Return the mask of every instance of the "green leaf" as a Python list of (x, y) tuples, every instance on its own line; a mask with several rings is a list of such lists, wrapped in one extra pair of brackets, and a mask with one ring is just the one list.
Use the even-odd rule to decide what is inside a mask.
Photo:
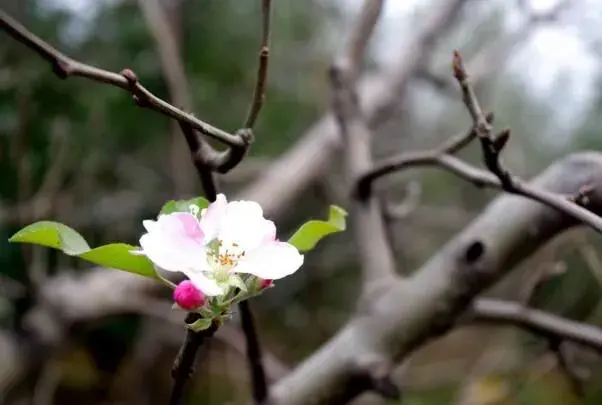
[(301, 252), (312, 250), (318, 242), (330, 234), (344, 231), (346, 228), (346, 219), (347, 213), (343, 208), (333, 205), (331, 205), (329, 209), (329, 217), (327, 221), (315, 220), (311, 220), (302, 225), (293, 235), (288, 241), (288, 243), (292, 244)]
[(203, 209), (208, 207), (210, 203), (208, 200), (203, 197), (198, 197), (188, 200), (171, 200), (164, 204), (160, 211), (159, 215), (163, 215), (168, 214), (175, 212), (190, 212), (190, 206), (193, 205), (197, 206), (199, 208), (199, 212)]
[(121, 243), (110, 244), (91, 249), (83, 237), (75, 230), (61, 223), (50, 221), (40, 221), (27, 226), (16, 233), (8, 241), (14, 243), (29, 243), (53, 248), (61, 251), (70, 256), (75, 256), (90, 262), (103, 266), (126, 271), (152, 278), (157, 278), (153, 264), (145, 257), (129, 253), (137, 247)]
[(211, 327), (212, 323), (212, 319), (205, 318), (201, 318), (191, 323), (193, 324), (187, 324), (187, 327), (192, 330), (192, 331), (197, 332), (208, 329)]
[(73, 256), (83, 253), (91, 249), (85, 240), (78, 232), (63, 224), (51, 221), (39, 221), (23, 228), (9, 238), (9, 242), (24, 243), (30, 243), (62, 250), (66, 254)]

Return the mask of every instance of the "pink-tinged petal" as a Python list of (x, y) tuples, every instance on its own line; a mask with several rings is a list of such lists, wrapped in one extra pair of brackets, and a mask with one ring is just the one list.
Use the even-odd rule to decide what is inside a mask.
[(239, 261), (232, 271), (238, 273), (248, 273), (264, 279), (276, 280), (287, 276), (297, 271), (303, 265), (304, 258), (295, 247), (285, 242), (275, 242), (263, 245), (256, 249), (246, 253)]
[(190, 272), (186, 274), (195, 286), (202, 292), (207, 296), (216, 296), (224, 294), (225, 291), (220, 287), (216, 281), (207, 277), (201, 272)]
[(221, 194), (218, 194), (215, 201), (209, 205), (201, 219), (200, 226), (205, 236), (207, 242), (209, 242), (216, 238), (217, 238), (220, 227), (224, 217), (226, 214), (227, 205), (228, 205), (225, 195)]
[(183, 309), (191, 311), (196, 310), (203, 306), (205, 302), (205, 298), (202, 292), (189, 280), (185, 280), (179, 284), (175, 289), (173, 295), (174, 301)]
[(201, 229), (199, 222), (196, 217), (191, 214), (187, 213), (175, 213), (174, 215), (180, 222), (183, 228), (184, 233), (190, 238), (198, 241), (203, 244), (204, 235)]
[(189, 213), (183, 212), (176, 212), (166, 215), (160, 216), (156, 224), (151, 226), (153, 232), (161, 232), (176, 237), (189, 239), (196, 242), (200, 245), (203, 245), (204, 236), (199, 223), (195, 216)]

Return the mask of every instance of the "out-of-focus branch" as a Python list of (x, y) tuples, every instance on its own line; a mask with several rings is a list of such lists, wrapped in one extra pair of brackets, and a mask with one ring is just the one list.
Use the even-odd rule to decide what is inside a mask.
[(492, 299), (479, 299), (472, 304), (467, 319), (472, 321), (512, 325), (521, 328), (546, 340), (549, 348), (555, 355), (560, 369), (566, 377), (574, 392), (579, 397), (584, 396), (583, 387), (586, 377), (582, 371), (574, 363), (566, 342), (572, 342), (592, 349), (602, 355), (602, 331), (599, 327), (570, 320), (539, 310), (529, 308), (523, 304), (516, 302), (510, 302)]
[(183, 111), (156, 96), (139, 83), (134, 73), (128, 69), (124, 69), (121, 73), (116, 73), (94, 67), (69, 58), (30, 32), (23, 26), (0, 9), (0, 28), (4, 30), (15, 39), (32, 49), (51, 64), (54, 72), (59, 78), (66, 78), (72, 76), (78, 76), (118, 87), (131, 93), (134, 99), (139, 106), (148, 108), (161, 113), (180, 122), (186, 123), (207, 136), (234, 147), (244, 147), (246, 142), (243, 138), (226, 132), (198, 119), (191, 114)]
[[(324, 172), (331, 161), (331, 156), (342, 144), (333, 114), (326, 114), (315, 123), (300, 137), (300, 141), (273, 163), (256, 182), (242, 191), (237, 198), (258, 201), (268, 215), (276, 216), (284, 211), (301, 191), (305, 189), (320, 173)], [(396, 65), (388, 67), (383, 73), (372, 79), (359, 84), (359, 95), (369, 128), (374, 129), (383, 123), (392, 109), (403, 96), (412, 76), (421, 65), (423, 59), (427, 57), (433, 49), (434, 43), (453, 23), (468, 0), (448, 0), (434, 10), (422, 29), (403, 43), (404, 51), (400, 56)], [(365, 14), (366, 21), (374, 21), (374, 17)], [(371, 23), (365, 22), (366, 26), (371, 27)], [(359, 32), (363, 30), (353, 28)]]
[(354, 86), (362, 70), (363, 62), (369, 42), (376, 26), (380, 18), (384, 5), (385, 0), (365, 0), (359, 13), (354, 25), (352, 26), (347, 45), (341, 63), (347, 67), (350, 81)]
[[(335, 64), (331, 69), (330, 73), (333, 92), (333, 110), (337, 120), (343, 140), (346, 171), (350, 183), (358, 175), (372, 166), (372, 160), (370, 144), (372, 140), (372, 136), (363, 118), (363, 114), (359, 106), (359, 100), (348, 70), (343, 66), (339, 66)], [(375, 282), (388, 282), (395, 273), (395, 264), (393, 256), (385, 230), (382, 212), (379, 202), (375, 198), (364, 202), (352, 201), (352, 222), (364, 280), (364, 290), (373, 287)]]
[[(475, 85), (482, 82), (497, 72), (514, 50), (529, 39), (535, 31), (543, 25), (553, 23), (557, 21), (562, 11), (565, 10), (570, 3), (569, 1), (559, 1), (554, 7), (542, 13), (530, 12), (529, 11), (527, 21), (521, 25), (518, 29), (495, 40), (490, 44), (485, 44), (479, 52), (475, 55), (470, 57), (470, 61), (467, 64), (471, 73), (472, 80)], [(457, 89), (452, 80), (449, 79), (447, 75), (441, 75), (430, 71), (425, 65), (422, 69), (418, 70), (416, 74), (417, 78), (421, 79), (434, 86), (435, 88), (452, 97), (457, 97)]]
[[(481, 187), (485, 186), (498, 187), (499, 181), (496, 177), (485, 171), (472, 166), (453, 156), (471, 142), (476, 136), (476, 131), (473, 126), (469, 131), (455, 135), (433, 150), (406, 152), (397, 155), (385, 160), (358, 176), (355, 186), (354, 194), (361, 200), (366, 200), (371, 197), (373, 184), (379, 178), (392, 173), (412, 167), (427, 166), (431, 165), (440, 167)], [(486, 117), (488, 122), (492, 122), (494, 116), (490, 114)]]
[[(360, 302), (367, 302), (372, 301), (375, 292), (383, 285), (395, 281), (395, 264), (393, 255), (387, 236), (380, 204), (377, 200), (373, 199), (364, 203), (357, 201), (352, 201), (352, 214), (356, 244), (359, 254), (363, 277), (363, 296)], [(350, 71), (343, 66), (334, 64), (330, 71), (331, 84), (333, 91), (333, 110), (338, 123), (343, 140), (346, 171), (349, 182), (353, 181), (357, 175), (371, 166), (372, 162), (370, 143), (372, 139), (371, 134), (364, 120)], [(372, 389), (385, 398), (399, 399), (401, 394), (390, 378), (391, 369), (387, 362), (384, 366), (374, 367), (370, 376), (372, 384)]]
[[(435, 150), (414, 152), (399, 155), (389, 159), (376, 167), (359, 176), (355, 188), (355, 193), (358, 198), (365, 200), (370, 197), (372, 190), (372, 183), (381, 176), (410, 167), (423, 166), (427, 165), (438, 166), (455, 174), (480, 187), (486, 186), (501, 189), (508, 192), (526, 197), (551, 207), (584, 223), (597, 231), (602, 233), (602, 218), (574, 202), (584, 203), (585, 199), (580, 197), (585, 191), (581, 190), (574, 196), (565, 196), (551, 193), (528, 184), (509, 173), (500, 160), (500, 154), (509, 139), (510, 133), (508, 129), (495, 136), (492, 135), (491, 117), (484, 114), (480, 106), (468, 77), (459, 53), (455, 51), (453, 63), (454, 75), (461, 86), (464, 102), (473, 120), (473, 130), (463, 138), (461, 136)], [(483, 154), (484, 163), (490, 173), (481, 170), (470, 165), (451, 155), (476, 137), (480, 142)]]
[[(461, 88), (464, 102), (472, 118), (476, 133), (482, 148), (484, 164), (498, 179), (502, 190), (527, 197), (556, 209), (584, 223), (602, 234), (602, 218), (563, 196), (547, 192), (528, 185), (511, 174), (503, 165), (499, 157), (509, 138), (510, 132), (506, 129), (496, 136), (492, 136), (492, 125), (488, 123), (470, 82), (460, 54), (456, 50), (452, 63), (454, 75)], [(578, 194), (582, 194), (581, 190)]]
[[(469, 308), (474, 297), (502, 278), (517, 264), (558, 234), (576, 223), (554, 209), (527, 199), (511, 195), (502, 195), (495, 200), (464, 230), (444, 246), (410, 278), (391, 283), (371, 304), (364, 307), (327, 343), (272, 388), (270, 398), (273, 404), (308, 405), (344, 402), (371, 388), (372, 367), (399, 362), (414, 350), (453, 328), (457, 319)], [(589, 198), (592, 212), (602, 213), (602, 155), (595, 153), (582, 153), (568, 157), (550, 167), (529, 184), (556, 194), (573, 195), (586, 184), (593, 185)]]
[(468, 320), (490, 323), (509, 324), (526, 330), (532, 333), (547, 339), (552, 338), (574, 342), (593, 349), (602, 355), (602, 329), (592, 325), (577, 322), (557, 316), (541, 310), (529, 308), (520, 303), (510, 302), (501, 300), (481, 298), (475, 301), (468, 312)]

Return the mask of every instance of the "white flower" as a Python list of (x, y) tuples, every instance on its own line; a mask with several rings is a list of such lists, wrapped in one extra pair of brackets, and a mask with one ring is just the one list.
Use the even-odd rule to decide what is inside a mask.
[(137, 253), (146, 255), (156, 266), (166, 271), (183, 272), (201, 292), (207, 296), (225, 295), (234, 283), (235, 274), (250, 274), (262, 279), (273, 280), (282, 278), (293, 273), (301, 267), (304, 258), (293, 245), (276, 240), (276, 228), (273, 222), (264, 218), (262, 209), (256, 202), (246, 201), (227, 202), (224, 195), (220, 193), (214, 203), (201, 213), (200, 221), (196, 216), (198, 208), (194, 206), (190, 213), (178, 212), (159, 216), (157, 220), (144, 220), (143, 224), (147, 231), (140, 239), (141, 250)]

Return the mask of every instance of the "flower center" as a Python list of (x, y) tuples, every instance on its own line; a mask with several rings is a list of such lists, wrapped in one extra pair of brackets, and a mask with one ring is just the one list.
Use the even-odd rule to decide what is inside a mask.
[(229, 242), (229, 243), (216, 239), (209, 244), (209, 260), (214, 270), (216, 279), (218, 280), (227, 279), (229, 271), (232, 269), (245, 254), (245, 253), (236, 242)]

